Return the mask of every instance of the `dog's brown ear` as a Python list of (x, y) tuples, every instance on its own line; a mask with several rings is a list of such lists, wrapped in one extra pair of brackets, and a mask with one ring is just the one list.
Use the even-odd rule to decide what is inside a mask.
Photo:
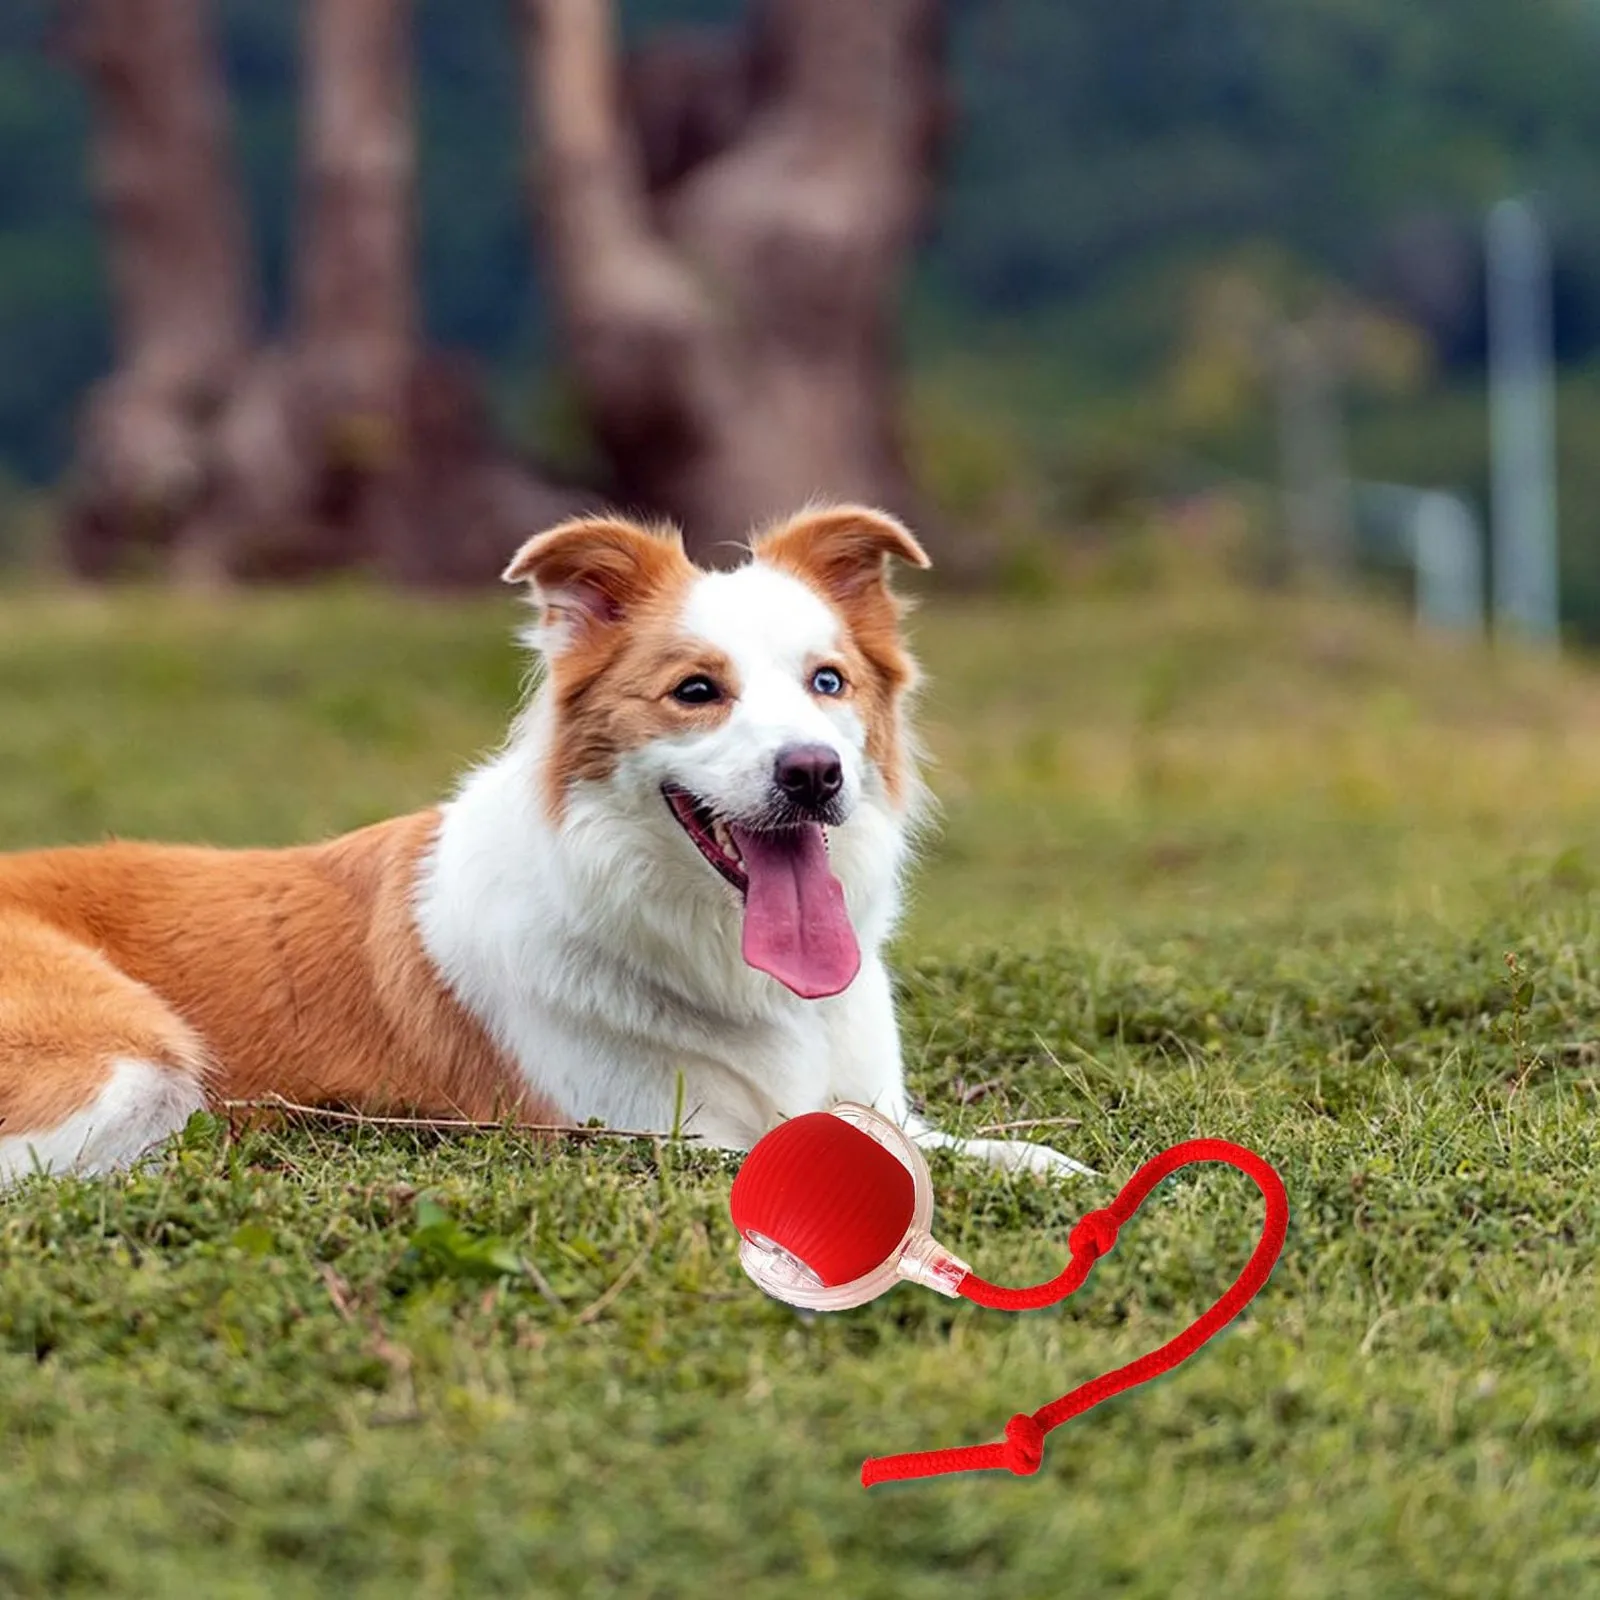
[(808, 510), (756, 539), (753, 550), (760, 560), (782, 567), (811, 583), (842, 606), (885, 589), (887, 561), (892, 557), (924, 570), (932, 564), (920, 544), (901, 522), (884, 512), (855, 504)]
[(620, 622), (645, 599), (692, 572), (676, 529), (652, 530), (619, 516), (602, 515), (568, 520), (530, 539), (518, 551), (501, 576), (507, 583), (528, 583), (543, 612), (545, 628), (558, 627), (563, 638)]

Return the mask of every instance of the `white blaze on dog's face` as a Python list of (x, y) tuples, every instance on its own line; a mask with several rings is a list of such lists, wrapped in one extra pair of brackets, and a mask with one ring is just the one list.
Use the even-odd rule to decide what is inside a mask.
[(827, 830), (844, 826), (862, 801), (899, 809), (909, 782), (901, 706), (915, 673), (899, 637), (899, 608), (885, 580), (890, 555), (924, 567), (928, 560), (909, 532), (891, 518), (860, 507), (809, 511), (755, 540), (753, 561), (732, 572), (705, 573), (688, 562), (676, 533), (651, 531), (617, 518), (569, 522), (528, 542), (506, 571), (509, 581), (531, 581), (543, 612), (537, 641), (548, 662), (554, 720), (546, 759), (547, 804), (558, 819), (574, 784), (599, 783), (650, 818), (670, 817), (721, 891), (743, 900), (743, 958), (807, 999), (839, 993), (854, 979), (861, 958), (841, 887), (828, 865)]

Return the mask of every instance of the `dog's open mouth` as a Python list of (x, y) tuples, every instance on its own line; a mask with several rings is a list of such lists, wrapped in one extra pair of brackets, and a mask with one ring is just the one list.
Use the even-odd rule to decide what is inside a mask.
[(717, 816), (708, 805), (684, 789), (668, 786), (662, 791), (677, 820), (711, 866), (743, 895), (747, 893), (749, 883), (743, 857), (729, 825)]
[(667, 785), (662, 792), (674, 816), (706, 861), (744, 897), (742, 953), (747, 964), (771, 975), (804, 999), (824, 998), (846, 989), (859, 971), (860, 952), (846, 906), (843, 888), (829, 866), (827, 844), (822, 825), (812, 822), (770, 830), (756, 830), (723, 820), (702, 800), (680, 787)]

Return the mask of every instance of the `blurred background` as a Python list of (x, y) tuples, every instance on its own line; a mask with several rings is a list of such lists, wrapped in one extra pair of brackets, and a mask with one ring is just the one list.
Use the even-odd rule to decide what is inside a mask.
[[(0, 553), (10, 565), (50, 560), (86, 576), (154, 570), (201, 583), (363, 566), (423, 586), (481, 582), (528, 522), (604, 495), (685, 519), (704, 550), (812, 491), (864, 495), (916, 516), (956, 581), (1034, 586), (1098, 563), (1146, 560), (1150, 541), (1211, 545), (1266, 580), (1300, 564), (1412, 586), (1419, 491), (1449, 491), (1444, 515), (1488, 556), (1492, 505), (1485, 227), (1495, 202), (1525, 199), (1551, 270), (1534, 274), (1556, 363), (1561, 622), (1576, 636), (1600, 634), (1600, 465), (1585, 443), (1600, 415), (1600, 14), (1595, 0), (1220, 1), (940, 0), (630, 0), (619, 7), (380, 0), (13, 0), (0, 20)], [(1438, 603), (1457, 614), (1490, 579), (1468, 571)]]
[(909, 517), (937, 559), (915, 634), (933, 683), (924, 709), (945, 825), (913, 915), (914, 944), (1250, 919), (1307, 926), (1457, 912), (1537, 887), (1582, 891), (1600, 854), (1600, 687), (1586, 654), (1600, 622), (1600, 4), (1590, 0), (1215, 0), (1202, 8), (1172, 0), (518, 0), (467, 6), (435, 0), (12, 0), (0, 26), (0, 763), (28, 778), (0, 789), (0, 845), (130, 832), (244, 843), (304, 838), (426, 802), (499, 731), (522, 678), (498, 571), (521, 538), (562, 515), (607, 501), (679, 520), (702, 560), (727, 560), (750, 525), (817, 494), (869, 499)]

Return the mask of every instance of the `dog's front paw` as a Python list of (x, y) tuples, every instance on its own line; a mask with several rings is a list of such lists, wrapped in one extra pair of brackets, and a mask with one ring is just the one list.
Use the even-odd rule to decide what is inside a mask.
[(1097, 1177), (1097, 1172), (1050, 1147), (1040, 1144), (1017, 1140), (973, 1139), (965, 1143), (965, 1152), (1011, 1173), (1028, 1173), (1042, 1177), (1065, 1175)]

